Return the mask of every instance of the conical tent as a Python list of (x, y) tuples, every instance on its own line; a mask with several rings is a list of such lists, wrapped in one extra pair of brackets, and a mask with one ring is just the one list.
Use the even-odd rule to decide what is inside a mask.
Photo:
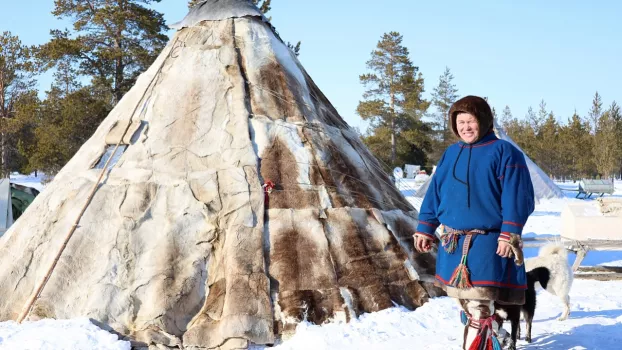
[(433, 178), (434, 174), (431, 174), (427, 180), (417, 188), (415, 193), (413, 196), (409, 197), (409, 202), (414, 206), (417, 211), (419, 211), (421, 207), (426, 194), (431, 183)]
[(318, 324), (334, 320), (348, 320), (363, 312), (371, 312), (400, 304), (412, 309), (443, 292), (434, 286), (435, 255), (415, 253), (412, 236), (417, 224), (417, 213), (398, 191), (380, 165), (328, 101), (256, 7), (244, 0), (207, 0), (191, 10), (168, 45), (83, 146), (0, 241), (0, 322), (28, 315), (28, 319), (88, 317), (101, 326), (143, 343), (192, 348), (245, 348), (249, 342), (271, 344), (279, 333), (289, 333), (304, 319)]
[(432, 174), (417, 190), (414, 196), (416, 198), (418, 198), (422, 200), (425, 198), (425, 194), (427, 191), (432, 181), (434, 174)]

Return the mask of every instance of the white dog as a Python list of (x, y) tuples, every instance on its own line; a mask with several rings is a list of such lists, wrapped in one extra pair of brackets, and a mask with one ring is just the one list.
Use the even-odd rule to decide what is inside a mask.
[(573, 273), (568, 263), (566, 249), (562, 246), (555, 243), (551, 243), (541, 248), (537, 257), (525, 259), (525, 264), (526, 270), (529, 271), (539, 267), (543, 267), (549, 270), (549, 282), (543, 288), (550, 293), (560, 298), (566, 308), (563, 313), (558, 319), (559, 321), (566, 320), (570, 314), (569, 293), (573, 280)]

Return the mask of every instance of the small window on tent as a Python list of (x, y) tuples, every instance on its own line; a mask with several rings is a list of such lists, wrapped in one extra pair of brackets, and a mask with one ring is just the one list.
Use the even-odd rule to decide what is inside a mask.
[(112, 126), (105, 139), (106, 145), (104, 153), (94, 165), (93, 168), (102, 170), (108, 161), (108, 169), (113, 167), (121, 157), (133, 139), (137, 139), (133, 135), (139, 132), (144, 123), (137, 121), (119, 120)]
[[(104, 153), (94, 167), (94, 168), (99, 169), (103, 169), (106, 164), (110, 158), (110, 161), (107, 168), (109, 169), (113, 167), (118, 161), (129, 145), (119, 145), (119, 148), (115, 145), (107, 145)], [(115, 148), (117, 148), (115, 153)]]

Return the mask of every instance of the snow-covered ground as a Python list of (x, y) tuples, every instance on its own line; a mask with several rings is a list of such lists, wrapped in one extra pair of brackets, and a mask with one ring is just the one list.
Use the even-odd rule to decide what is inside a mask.
[[(448, 350), (461, 348), (462, 327), (459, 321), (457, 304), (449, 298), (436, 298), (414, 311), (398, 307), (370, 314), (366, 314), (349, 323), (335, 323), (319, 326), (306, 323), (300, 324), (295, 335), (272, 348), (276, 350), (299, 349), (319, 350), (324, 349), (439, 349)], [(575, 280), (570, 295), (572, 313), (569, 319), (561, 322), (556, 320), (562, 310), (562, 303), (549, 293), (542, 291), (538, 293), (538, 305), (533, 326), (533, 343), (529, 344), (519, 340), (519, 349), (622, 349), (622, 282), (607, 282), (584, 280)], [(55, 321), (47, 320), (19, 325), (12, 322), (0, 323), (0, 349), (76, 349), (131, 349), (128, 342), (119, 341), (117, 337), (97, 328), (85, 318), (68, 321)], [(566, 202), (575, 200), (573, 192), (567, 192), (567, 199), (546, 201), (538, 204), (535, 211), (528, 221), (524, 233), (525, 237), (550, 237), (553, 242), (560, 235), (561, 221), (561, 211)], [(591, 252), (584, 260), (583, 265), (613, 265), (622, 266), (622, 252)], [(40, 179), (18, 175), (10, 177), (17, 183), (40, 188)], [(420, 183), (401, 181), (400, 188), (407, 197), (411, 197)], [(616, 196), (622, 197), (622, 182), (616, 182)], [(535, 256), (538, 249), (525, 249), (526, 257)], [(577, 185), (566, 183), (559, 186), (565, 189), (571, 189)], [(574, 260), (574, 254), (569, 254), (569, 264)], [(256, 346), (252, 349), (268, 349), (262, 346)]]
[(0, 323), (0, 349), (13, 350), (55, 350), (59, 349), (68, 350), (74, 349), (85, 350), (130, 350), (130, 343), (125, 341), (120, 341), (117, 336), (101, 329), (94, 325), (86, 318), (80, 318), (71, 320), (43, 320), (36, 322), (25, 322), (20, 325), (14, 322), (4, 322)]
[(46, 174), (39, 173), (35, 177), (34, 173), (30, 175), (24, 175), (16, 173), (12, 173), (10, 176), (10, 182), (25, 186), (34, 188), (40, 191), (42, 191), (44, 187), (42, 183), (43, 180), (46, 179)]
[[(458, 317), (459, 312), (458, 305), (450, 298), (436, 298), (412, 312), (402, 308), (394, 308), (363, 316), (348, 324), (331, 324), (320, 326), (300, 324), (294, 337), (273, 348), (278, 350), (327, 349), (381, 349), (402, 350), (423, 349), (461, 350), (461, 336), (463, 329)], [(575, 280), (571, 294), (572, 312), (569, 319), (561, 322), (556, 320), (562, 312), (562, 304), (557, 298), (546, 292), (538, 293), (538, 306), (532, 332), (533, 342), (529, 345), (523, 340), (519, 341), (519, 349), (620, 349), (622, 340), (622, 282), (598, 282), (583, 280)]]
[[(330, 324), (319, 326), (304, 323), (299, 326), (295, 336), (272, 348), (276, 350), (303, 349), (315, 350), (324, 349), (442, 349), (446, 350), (461, 349), (461, 336), (463, 329), (458, 317), (459, 311), (457, 304), (451, 298), (436, 298), (413, 312), (398, 307), (371, 314), (367, 314), (348, 324)], [(520, 349), (622, 349), (622, 282), (606, 282), (586, 280), (575, 280), (570, 295), (572, 313), (569, 319), (561, 322), (556, 320), (561, 314), (563, 307), (558, 298), (542, 290), (538, 295), (538, 304), (532, 331), (533, 341), (530, 345), (521, 339), (518, 344)], [(540, 202), (525, 226), (524, 237), (550, 237), (552, 242), (559, 237), (561, 226), (561, 213), (566, 201), (574, 201), (575, 193), (568, 191), (567, 198)], [(589, 252), (582, 265), (613, 265), (622, 266), (622, 252)], [(416, 204), (412, 197), (418, 186), (413, 180), (401, 179), (399, 185), (401, 192)], [(527, 258), (538, 254), (537, 248), (529, 248), (524, 251)], [(622, 182), (616, 182), (616, 196), (622, 197)], [(574, 189), (577, 184), (558, 184), (564, 189)], [(569, 264), (574, 261), (575, 256), (569, 253)]]

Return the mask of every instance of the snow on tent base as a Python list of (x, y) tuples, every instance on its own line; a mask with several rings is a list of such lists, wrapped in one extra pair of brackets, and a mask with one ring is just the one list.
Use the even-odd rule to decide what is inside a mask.
[(443, 291), (434, 286), (435, 255), (415, 253), (412, 235), (416, 228), (418, 216), (356, 134), (339, 115), (259, 11), (246, 0), (208, 0), (193, 8), (167, 47), (107, 117), (92, 136), (0, 240), (0, 321), (48, 318), (65, 319), (86, 316), (139, 343), (188, 348), (244, 348), (250, 343), (272, 344), (281, 333), (291, 333), (302, 319), (318, 324), (336, 320), (350, 320), (359, 314), (401, 305), (413, 310)]
[(0, 323), (0, 349), (23, 350), (29, 349), (82, 350), (131, 350), (130, 342), (119, 340), (118, 336), (97, 327), (86, 318), (77, 318), (70, 320), (42, 320), (34, 322), (25, 322), (21, 324), (12, 321)]

